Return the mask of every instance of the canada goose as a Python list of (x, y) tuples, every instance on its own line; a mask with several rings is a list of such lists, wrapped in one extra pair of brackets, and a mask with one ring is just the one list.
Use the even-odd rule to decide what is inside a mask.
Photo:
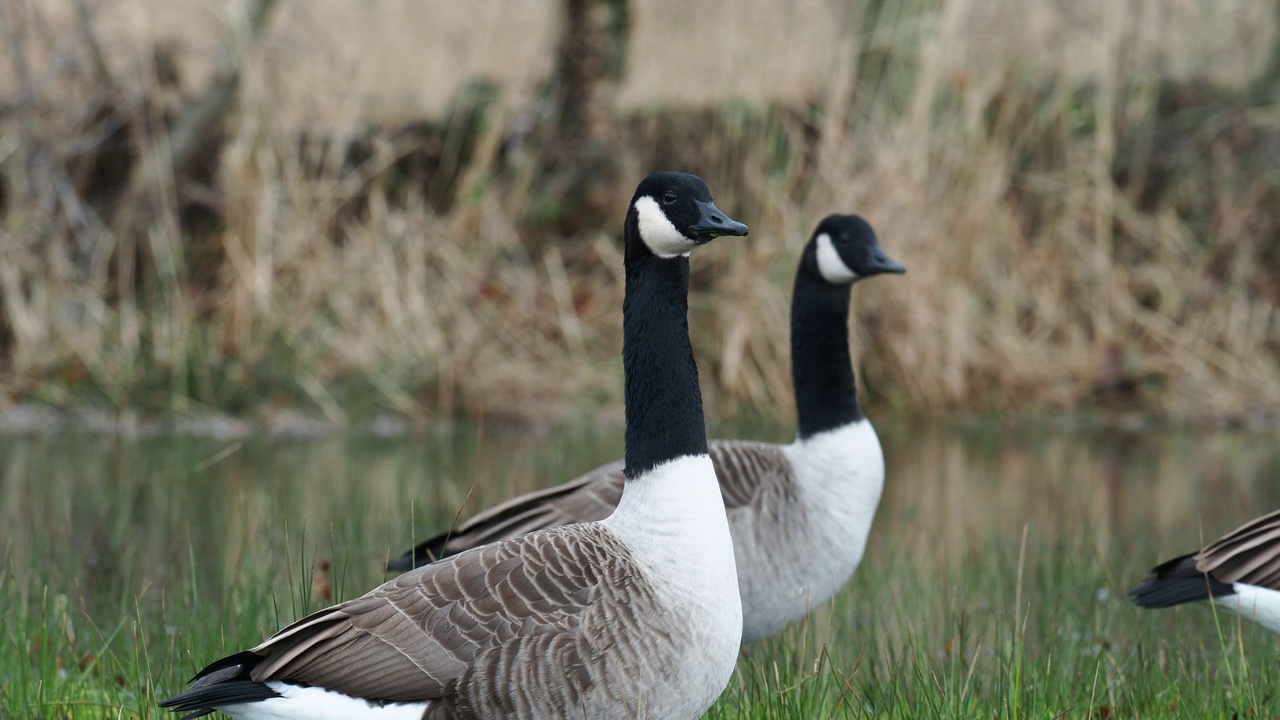
[(1211, 600), (1215, 606), (1257, 622), (1272, 632), (1280, 633), (1280, 511), (1275, 511), (1247, 523), (1196, 553), (1185, 555), (1157, 565), (1143, 581), (1129, 592), (1136, 605), (1147, 608), (1163, 608), (1196, 601)]
[[(862, 557), (884, 482), (884, 459), (876, 433), (858, 405), (848, 343), (848, 318), (852, 283), (880, 273), (905, 273), (905, 268), (885, 256), (869, 223), (855, 215), (831, 215), (818, 225), (801, 255), (795, 281), (791, 318), (792, 370), (799, 425), (797, 440), (789, 445), (733, 440), (714, 440), (709, 447), (723, 495), (734, 540), (744, 615), (743, 642), (751, 642), (773, 634), (828, 599), (847, 581)], [(624, 487), (622, 461), (614, 461), (565, 484), (509, 500), (470, 519), (451, 532), (434, 537), (389, 563), (388, 570), (402, 570), (487, 543), (548, 527), (606, 517), (617, 503)]]
[(732, 544), (707, 445), (700, 392), (687, 327), (688, 253), (719, 235), (747, 235), (747, 227), (718, 210), (701, 178), (683, 173), (657, 173), (639, 184), (625, 220), (623, 335), (626, 483), (618, 509), (602, 521), (562, 526), (466, 552), (395, 578), (361, 597), (319, 611), (288, 626), (254, 648), (218, 660), (197, 673), (189, 690), (160, 704), (194, 718), (219, 710), (237, 718), (258, 720), (365, 718), (443, 720), (506, 718), (698, 718), (729, 682), (740, 644), (741, 612)]

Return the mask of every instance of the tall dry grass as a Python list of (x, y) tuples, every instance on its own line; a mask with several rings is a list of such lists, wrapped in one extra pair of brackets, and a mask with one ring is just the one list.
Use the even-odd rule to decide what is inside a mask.
[[(383, 7), (365, 21), (321, 4), (281, 1), (268, 28), (256, 30), (233, 8), (190, 0), (199, 22), (172, 37), (146, 24), (148, 3), (15, 0), (6, 7), (0, 161), (4, 179), (0, 279), (3, 384), (10, 398), (182, 411), (223, 410), (254, 415), (303, 401), (336, 420), (376, 406), (418, 416), (467, 412), (553, 419), (583, 407), (615, 412), (620, 403), (620, 224), (633, 181), (651, 169), (683, 168), (707, 177), (721, 206), (753, 226), (749, 241), (721, 241), (696, 257), (690, 320), (708, 402), (723, 417), (746, 410), (786, 417), (791, 411), (786, 311), (794, 259), (812, 226), (828, 212), (860, 212), (875, 225), (887, 250), (911, 269), (905, 278), (877, 279), (856, 290), (855, 350), (870, 403), (921, 412), (1095, 411), (1191, 418), (1271, 418), (1280, 406), (1277, 149), (1280, 145), (1274, 8), (1243, 2), (952, 2), (756, 4), (755, 13), (657, 0), (636, 3), (627, 78), (606, 93), (613, 119), (606, 133), (618, 181), (599, 182), (589, 203), (546, 192), (544, 128), (554, 122), (532, 84), (547, 69), (555, 14), (550, 2), (521, 4), (515, 21), (488, 5), (491, 20), (466, 26), (444, 2)], [(225, 70), (234, 70), (235, 105), (176, 161), (173, 130)], [(452, 73), (439, 60), (442, 45), (460, 60)], [(506, 63), (477, 59), (476, 43)], [(405, 97), (418, 77), (427, 90)]]

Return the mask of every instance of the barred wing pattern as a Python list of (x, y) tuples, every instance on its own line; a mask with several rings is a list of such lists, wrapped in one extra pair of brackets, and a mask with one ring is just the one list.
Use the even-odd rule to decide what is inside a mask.
[[(275, 680), (323, 687), (352, 696), (383, 701), (428, 701), (424, 720), (456, 720), (479, 717), (550, 717), (567, 707), (581, 708), (586, 717), (644, 716), (666, 684), (670, 670), (657, 664), (658, 659), (676, 655), (675, 642), (686, 630), (659, 607), (655, 593), (625, 545), (607, 528), (595, 524), (560, 528), (467, 553), (450, 562), (432, 564), (403, 575), (365, 595), (301, 619), (238, 658), (261, 657), (248, 671), (248, 680), (260, 684)], [(608, 686), (605, 678), (637, 678), (635, 687)]]
[(1280, 510), (1250, 521), (1207, 547), (1196, 555), (1196, 568), (1203, 573), (1210, 573), (1218, 580), (1225, 583), (1239, 582), (1280, 591)]
[[(568, 483), (510, 499), (469, 519), (453, 530), (427, 540), (412, 551), (418, 565), (487, 544), (524, 535), (535, 531), (561, 525), (602, 520), (611, 514), (620, 501), (625, 481), (622, 461), (616, 461), (600, 467)], [(408, 569), (409, 552), (389, 565), (389, 569)]]

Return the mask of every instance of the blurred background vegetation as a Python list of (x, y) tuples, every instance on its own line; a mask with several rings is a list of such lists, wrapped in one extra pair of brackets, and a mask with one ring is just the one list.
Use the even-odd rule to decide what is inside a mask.
[(298, 410), (337, 425), (384, 413), (416, 420), (463, 415), (552, 422), (573, 411), (619, 417), (622, 216), (637, 179), (653, 169), (683, 169), (706, 177), (721, 207), (753, 228), (747, 241), (721, 240), (695, 258), (690, 324), (711, 416), (792, 416), (787, 324), (793, 262), (812, 228), (828, 212), (860, 212), (910, 274), (866, 283), (855, 292), (854, 349), (867, 402), (883, 413), (1081, 415), (1127, 420), (1268, 423), (1280, 413), (1280, 3), (1239, 0), (817, 0), (692, 3), (675, 0), (240, 0), (6, 0), (0, 24), (0, 407), (47, 406), (149, 415), (273, 417)]

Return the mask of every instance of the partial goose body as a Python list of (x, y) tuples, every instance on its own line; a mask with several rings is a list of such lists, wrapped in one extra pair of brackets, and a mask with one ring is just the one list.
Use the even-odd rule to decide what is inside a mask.
[(731, 537), (707, 448), (700, 396), (687, 330), (688, 252), (719, 235), (746, 235), (746, 227), (718, 212), (703, 181), (687, 174), (658, 173), (640, 183), (627, 218), (623, 354), (626, 404), (626, 479), (616, 511), (600, 521), (560, 526), (478, 548), (402, 575), (361, 596), (298, 620), (256, 647), (216, 661), (197, 674), (189, 690), (160, 704), (194, 718), (219, 710), (243, 720), (360, 719), (486, 720), (500, 718), (699, 718), (729, 682), (739, 649), (742, 623)]
[(852, 575), (863, 556), (884, 482), (884, 460), (878, 439), (870, 422), (864, 419), (778, 448), (792, 469), (790, 482), (771, 484), (772, 496), (761, 494), (733, 520), (735, 555), (741, 553), (739, 585), (744, 606), (752, 609), (749, 618), (744, 609), (743, 641), (750, 642), (771, 636), (833, 597)]
[[(709, 445), (733, 540), (744, 615), (743, 642), (753, 642), (775, 633), (829, 599), (848, 580), (862, 558), (884, 482), (884, 459), (876, 433), (857, 403), (847, 332), (851, 285), (859, 279), (882, 273), (902, 273), (904, 269), (884, 255), (870, 226), (858, 216), (833, 215), (821, 222), (800, 256), (792, 307), (792, 360), (799, 426), (798, 440), (788, 445), (736, 440), (715, 440)], [(388, 569), (401, 570), (488, 543), (555, 526), (607, 517), (622, 496), (624, 463), (616, 460), (562, 485), (510, 499), (427, 541), (388, 564)]]
[(1196, 601), (1210, 601), (1217, 607), (1258, 623), (1272, 632), (1280, 633), (1280, 511), (1276, 511), (1245, 524), (1198, 552), (1182, 556), (1157, 565), (1145, 579), (1129, 593), (1137, 605), (1148, 608), (1163, 608)]

